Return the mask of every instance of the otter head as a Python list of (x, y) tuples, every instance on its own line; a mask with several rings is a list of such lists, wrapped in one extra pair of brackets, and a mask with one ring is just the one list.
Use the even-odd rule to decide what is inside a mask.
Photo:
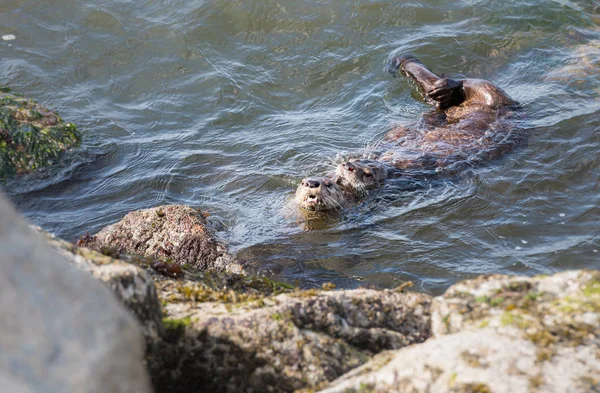
[(389, 171), (388, 166), (384, 163), (379, 161), (367, 159), (360, 159), (362, 160), (348, 161), (339, 165), (336, 170), (337, 182), (340, 186), (353, 192), (353, 193), (362, 194), (369, 190), (379, 187), (387, 177)]
[(316, 211), (320, 211), (340, 208), (345, 201), (344, 193), (334, 181), (326, 177), (310, 178), (303, 179), (296, 191), (295, 200), (299, 207), (307, 210)]

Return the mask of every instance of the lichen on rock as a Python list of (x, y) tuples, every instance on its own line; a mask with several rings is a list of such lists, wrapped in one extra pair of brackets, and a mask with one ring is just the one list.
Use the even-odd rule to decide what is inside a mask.
[(0, 181), (10, 176), (29, 173), (37, 169), (57, 163), (61, 155), (66, 151), (78, 145), (81, 140), (80, 134), (73, 123), (65, 123), (60, 116), (35, 102), (13, 93), (7, 88), (0, 85)]
[[(332, 380), (365, 363), (376, 353), (425, 341), (429, 336), (429, 312), (430, 298), (426, 295), (382, 290), (310, 291), (308, 295), (298, 289), (260, 298), (231, 301), (231, 295), (222, 300), (206, 301), (189, 299), (181, 302), (181, 290), (164, 280), (158, 283), (159, 293), (168, 295), (163, 304), (163, 311), (172, 321), (187, 318), (185, 332), (179, 336), (177, 344), (186, 355), (186, 362), (178, 365), (179, 380), (166, 377), (174, 373), (164, 364), (162, 368), (165, 376), (159, 390), (169, 391), (182, 383), (191, 386), (202, 386), (201, 391), (227, 392), (252, 391), (292, 392), (297, 389), (315, 387)], [(168, 300), (171, 292), (177, 293), (174, 301)]]
[(387, 353), (385, 362), (377, 362), (378, 357), (331, 384), (321, 393), (350, 392), (399, 392), (432, 393), (436, 392), (527, 393), (531, 392), (586, 393), (600, 390), (600, 272), (583, 270), (558, 273), (554, 275), (534, 277), (485, 276), (455, 284), (442, 296), (434, 298), (432, 306), (432, 323), (433, 337), (423, 344)]

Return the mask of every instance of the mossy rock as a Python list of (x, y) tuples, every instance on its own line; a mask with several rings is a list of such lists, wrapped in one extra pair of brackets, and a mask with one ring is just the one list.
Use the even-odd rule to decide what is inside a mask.
[(0, 181), (10, 176), (26, 174), (43, 167), (55, 164), (64, 152), (78, 145), (81, 140), (80, 134), (73, 123), (65, 123), (60, 116), (35, 102), (13, 93), (7, 88), (0, 85)]

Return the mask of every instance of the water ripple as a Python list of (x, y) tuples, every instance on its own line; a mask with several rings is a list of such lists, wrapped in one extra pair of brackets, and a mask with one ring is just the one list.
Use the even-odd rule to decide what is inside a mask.
[[(600, 140), (599, 39), (597, 7), (586, 1), (529, 1), (501, 2), (486, 0), (396, 2), (381, 0), (346, 3), (317, 0), (290, 1), (250, 0), (120, 2), (113, 0), (62, 0), (51, 2), (10, 1), (0, 7), (0, 30), (18, 39), (0, 43), (0, 81), (61, 112), (63, 117), (78, 124), (84, 135), (84, 144), (60, 166), (25, 179), (6, 183), (3, 187), (30, 220), (69, 239), (112, 223), (130, 211), (166, 203), (184, 203), (210, 211), (224, 226), (220, 234), (241, 257), (284, 280), (316, 287), (329, 280), (344, 288), (372, 284), (389, 287), (411, 278), (421, 290), (436, 294), (455, 281), (483, 273), (540, 273), (598, 265), (600, 202)], [(526, 146), (484, 168), (476, 168), (457, 179), (421, 184), (391, 183), (352, 209), (323, 218), (302, 221), (287, 208), (296, 184), (303, 176), (326, 173), (348, 157), (359, 156), (397, 124), (411, 125), (429, 108), (403, 78), (392, 79), (383, 69), (391, 55), (412, 53), (439, 73), (490, 79), (522, 103), (526, 115), (519, 125), (530, 135)]]

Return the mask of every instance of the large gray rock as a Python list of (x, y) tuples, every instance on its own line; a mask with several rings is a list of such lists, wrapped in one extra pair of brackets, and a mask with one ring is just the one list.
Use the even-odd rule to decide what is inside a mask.
[(445, 295), (435, 298), (432, 307), (432, 326), (434, 337), (423, 344), (380, 355), (362, 367), (340, 378), (321, 393), (350, 392), (432, 392), (525, 393), (533, 392), (564, 393), (587, 393), (600, 391), (600, 271), (573, 271), (531, 278), (523, 277), (489, 276), (459, 283), (449, 289)]
[(32, 232), (25, 221), (19, 217), (10, 204), (0, 194), (0, 248), (2, 252), (0, 267), (0, 382), (1, 390), (14, 393), (21, 392), (92, 392), (96, 393), (139, 392), (151, 392), (148, 376), (143, 363), (143, 342), (141, 333), (133, 318), (106, 287), (85, 273), (72, 268), (66, 260), (44, 242), (39, 235)]

